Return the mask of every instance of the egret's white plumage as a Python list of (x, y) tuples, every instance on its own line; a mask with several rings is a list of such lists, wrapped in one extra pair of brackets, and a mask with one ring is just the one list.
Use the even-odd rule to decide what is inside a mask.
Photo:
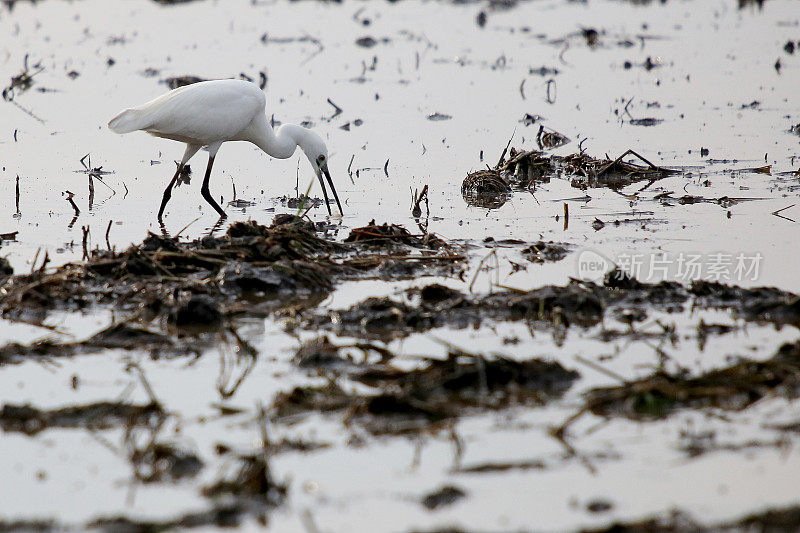
[(328, 152), (324, 141), (310, 129), (286, 123), (274, 131), (265, 114), (266, 99), (262, 90), (254, 84), (243, 80), (213, 80), (180, 87), (140, 106), (123, 111), (109, 122), (109, 128), (117, 134), (141, 130), (156, 136), (186, 143), (186, 149), (175, 175), (164, 193), (159, 214), (159, 220), (171, 195), (171, 189), (185, 163), (204, 146), (209, 150), (209, 163), (201, 191), (205, 199), (224, 217), (224, 213), (210, 195), (208, 185), (212, 165), (217, 152), (222, 143), (228, 141), (249, 141), (273, 157), (283, 159), (291, 157), (298, 145), (308, 158), (320, 182), (329, 212), (327, 191), (322, 176), (324, 172), (341, 213), (341, 206), (328, 170)]

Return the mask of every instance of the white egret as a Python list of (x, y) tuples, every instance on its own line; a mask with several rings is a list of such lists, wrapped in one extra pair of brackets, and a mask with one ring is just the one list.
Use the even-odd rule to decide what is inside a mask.
[(209, 160), (201, 190), (202, 195), (224, 219), (225, 213), (209, 193), (209, 178), (216, 155), (222, 143), (228, 141), (249, 141), (271, 156), (280, 159), (290, 158), (299, 145), (309, 160), (322, 188), (326, 206), (331, 214), (327, 192), (322, 175), (326, 177), (341, 213), (342, 209), (328, 169), (328, 152), (324, 141), (309, 129), (293, 124), (281, 125), (275, 132), (265, 114), (266, 99), (262, 90), (254, 84), (243, 80), (226, 79), (200, 82), (175, 89), (140, 106), (123, 111), (109, 122), (109, 128), (116, 133), (127, 133), (140, 130), (155, 136), (186, 143), (186, 149), (176, 172), (163, 194), (158, 216), (160, 221), (174, 185), (184, 166), (201, 148), (206, 147), (209, 152)]

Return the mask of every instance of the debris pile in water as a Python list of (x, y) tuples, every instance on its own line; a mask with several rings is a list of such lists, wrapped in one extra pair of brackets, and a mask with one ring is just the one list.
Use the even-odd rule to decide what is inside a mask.
[[(379, 350), (383, 362), (372, 364), (351, 362), (346, 374), (349, 380), (372, 388), (371, 392), (360, 393), (350, 392), (332, 380), (324, 385), (297, 387), (276, 397), (273, 407), (278, 418), (301, 415), (310, 412), (328, 412), (345, 411), (349, 420), (357, 422), (371, 432), (377, 434), (417, 431), (438, 422), (459, 417), (479, 409), (500, 409), (514, 404), (540, 405), (563, 394), (579, 376), (577, 372), (563, 368), (559, 363), (533, 358), (519, 361), (498, 356), (489, 359), (481, 355), (451, 350), (446, 359), (424, 358), (421, 366), (411, 370), (403, 370), (387, 361), (394, 357), (385, 350)], [(331, 356), (347, 346), (336, 347), (328, 341), (325, 346)], [(366, 352), (372, 348), (362, 345), (355, 345)]]
[(745, 288), (706, 281), (697, 281), (688, 286), (676, 282), (642, 283), (619, 270), (607, 273), (603, 284), (575, 280), (563, 286), (548, 285), (528, 291), (502, 290), (483, 296), (473, 296), (436, 284), (410, 291), (406, 300), (398, 300), (386, 297), (365, 299), (348, 308), (309, 315), (306, 320), (309, 327), (328, 329), (347, 336), (387, 339), (397, 338), (443, 326), (463, 328), (476, 326), (484, 321), (525, 321), (532, 327), (546, 328), (576, 326), (589, 327), (599, 324), (606, 315), (618, 316), (624, 322), (624, 317), (653, 309), (669, 313), (683, 311), (688, 303), (695, 309), (727, 309), (745, 320), (760, 323), (800, 325), (800, 307), (796, 294), (773, 288)]
[[(262, 315), (280, 307), (313, 303), (325, 297), (339, 280), (378, 277), (385, 279), (402, 279), (457, 270), (464, 258), (454, 246), (432, 234), (414, 235), (401, 226), (385, 224), (354, 229), (344, 243), (327, 239), (318, 226), (289, 215), (279, 215), (271, 227), (249, 222), (234, 222), (223, 237), (207, 237), (186, 243), (173, 238), (151, 234), (141, 243), (119, 253), (108, 250), (95, 250), (87, 262), (65, 265), (49, 273), (41, 269), (28, 274), (0, 278), (0, 312), (5, 319), (41, 324), (52, 309), (78, 310), (95, 305), (111, 305), (118, 311), (127, 312), (138, 322), (164, 327), (213, 329), (222, 326), (227, 318), (243, 315)], [(124, 344), (123, 334), (133, 335), (138, 343), (153, 333), (129, 327), (117, 332), (115, 344)], [(92, 345), (109, 346), (110, 340), (96, 339), (72, 348), (89, 349)], [(52, 346), (43, 343), (36, 351), (44, 356)], [(168, 340), (150, 338), (155, 343)]]
[[(537, 184), (549, 182), (552, 177), (561, 177), (569, 179), (572, 186), (581, 189), (605, 187), (616, 190), (641, 181), (653, 182), (675, 173), (675, 170), (656, 166), (633, 150), (628, 150), (615, 160), (594, 158), (582, 151), (567, 156), (549, 155), (542, 151), (528, 150), (505, 149), (496, 167), (469, 173), (462, 183), (462, 196), (469, 205), (480, 207), (497, 208), (505, 204), (510, 197), (512, 189), (524, 191), (534, 189)], [(635, 157), (645, 165), (626, 161), (625, 158)]]

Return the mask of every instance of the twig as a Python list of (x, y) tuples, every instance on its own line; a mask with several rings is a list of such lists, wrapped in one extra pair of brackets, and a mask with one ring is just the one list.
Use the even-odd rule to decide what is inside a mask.
[(111, 247), (109, 239), (110, 230), (112, 225), (113, 220), (109, 220), (109, 221), (105, 235), (106, 242), (108, 251), (111, 251)]
[(88, 260), (90, 257), (88, 251), (88, 241), (90, 230), (89, 225), (85, 226), (82, 226), (82, 233), (83, 231), (82, 240), (82, 252), (83, 250), (82, 260)]
[(139, 376), (143, 386), (146, 392), (149, 397), (152, 404), (159, 407), (159, 409), (163, 409), (162, 405), (156, 396), (141, 366), (136, 362), (131, 363), (131, 367), (138, 371)]
[(510, 139), (509, 140), (506, 146), (502, 152), (499, 160), (497, 165), (495, 166), (499, 167), (503, 162), (504, 158), (513, 139), (515, 134), (516, 128), (515, 128)]
[(33, 274), (38, 257), (41, 250), (41, 248), (38, 248), (34, 256), (33, 260), (31, 264), (31, 269), (30, 273)]
[(176, 238), (184, 231), (195, 222), (201, 218), (202, 217), (197, 217), (197, 218), (193, 220), (183, 227), (174, 237)]
[(269, 487), (274, 485), (273, 477), (269, 465), (269, 451), (270, 441), (268, 435), (266, 421), (266, 414), (263, 407), (263, 405), (260, 401), (257, 406), (258, 414), (258, 421), (261, 435), (264, 469), (267, 485)]
[(428, 187), (427, 183), (419, 194), (415, 191), (412, 198), (412, 216), (416, 218), (420, 217), (422, 213), (421, 208), (421, 203), (424, 198), (427, 205)]
[(45, 250), (45, 255), (43, 259), (43, 261), (38, 271), (40, 274), (43, 273), (46, 266), (50, 261), (49, 257), (48, 252), (49, 251)]
[(656, 170), (663, 171), (664, 169), (655, 165), (636, 152), (630, 149), (628, 149), (620, 156), (615, 160), (606, 166), (597, 173), (595, 177), (597, 178), (603, 175), (613, 167), (621, 162), (623, 158), (629, 155), (635, 156), (648, 165), (649, 165), (652, 170)]
[(797, 204), (791, 204), (791, 205), (775, 211), (771, 213), (773, 215), (786, 220), (793, 222), (795, 222), (795, 220), (791, 219), (780, 214), (783, 211), (795, 206)]
[(343, 109), (336, 104), (330, 99), (332, 98), (327, 98), (327, 103), (331, 105), (334, 109), (335, 110), (334, 114), (329, 117), (328, 116), (328, 120), (331, 120), (339, 115), (343, 112)]
[(576, 355), (575, 359), (581, 363), (607, 376), (619, 381), (623, 384), (627, 384), (629, 382), (624, 377), (601, 366), (594, 362), (584, 358), (580, 355)]
[(76, 204), (73, 199), (74, 195), (74, 194), (67, 190), (64, 194), (67, 196), (67, 200), (71, 205), (74, 210), (76, 216), (80, 214), (80, 210)]
[(552, 104), (556, 102), (556, 87), (554, 79), (549, 79), (546, 84), (546, 99), (547, 103)]
[(353, 178), (352, 168), (352, 164), (354, 160), (355, 154), (353, 154), (350, 159), (347, 170), (349, 176), (353, 185), (355, 184)]
[(487, 262), (489, 258), (493, 256), (497, 259), (496, 250), (497, 249), (493, 249), (490, 253), (483, 257), (478, 265), (474, 276), (468, 288), (469, 292), (472, 293), (472, 290), (475, 283), (483, 265)]

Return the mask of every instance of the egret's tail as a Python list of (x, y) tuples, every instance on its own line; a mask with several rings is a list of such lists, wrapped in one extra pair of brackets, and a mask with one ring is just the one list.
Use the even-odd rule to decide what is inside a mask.
[(136, 109), (127, 109), (112, 119), (108, 124), (109, 128), (115, 133), (122, 134), (140, 130), (144, 125), (142, 119), (142, 113)]

